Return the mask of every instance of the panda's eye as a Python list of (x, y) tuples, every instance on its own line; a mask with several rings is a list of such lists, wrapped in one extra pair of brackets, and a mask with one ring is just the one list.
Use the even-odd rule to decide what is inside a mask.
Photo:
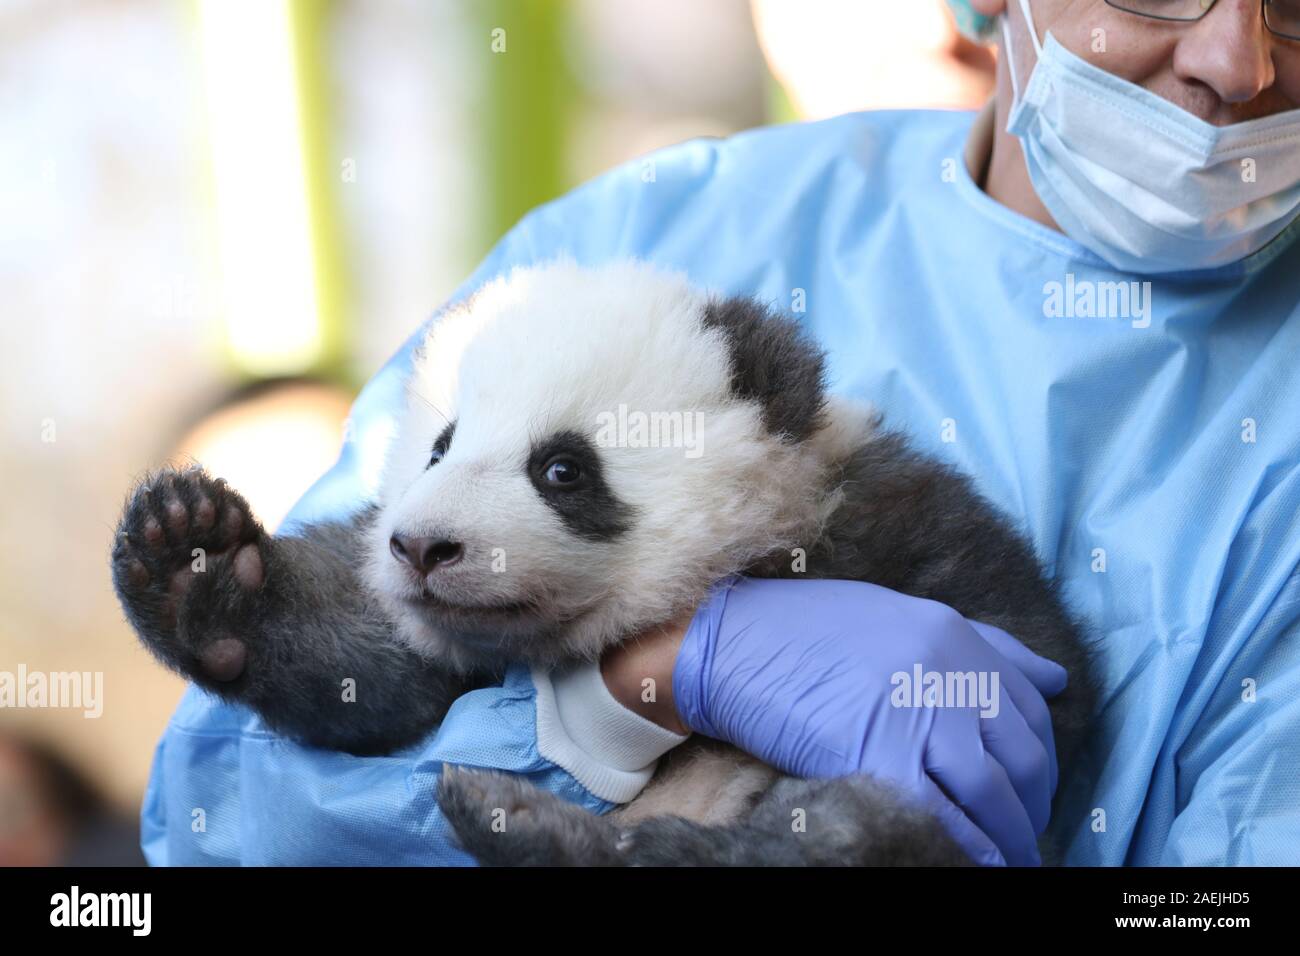
[(581, 471), (577, 463), (567, 458), (557, 458), (548, 464), (544, 472), (544, 477), (548, 483), (558, 486), (573, 485), (581, 476)]
[(452, 421), (448, 424), (434, 442), (430, 458), (426, 468), (430, 468), (442, 461), (450, 447), (455, 432), (456, 422)]

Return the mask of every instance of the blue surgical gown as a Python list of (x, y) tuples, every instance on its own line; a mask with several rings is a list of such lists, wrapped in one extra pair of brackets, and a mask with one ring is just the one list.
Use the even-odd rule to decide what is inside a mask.
[[(973, 114), (911, 111), (866, 113), (679, 145), (626, 165), (531, 213), (506, 235), (456, 297), (507, 268), (568, 254), (583, 264), (633, 256), (668, 265), (721, 292), (758, 295), (799, 316), (828, 350), (833, 388), (873, 402), (922, 447), (974, 476), (982, 492), (1019, 522), (1079, 613), (1090, 621), (1103, 649), (1104, 693), (1092, 745), (1069, 777), (1052, 826), (1074, 864), (1300, 864), (1300, 245), (1300, 224), (1240, 264), (1133, 285), (1075, 242), (994, 202), (970, 178), (961, 159)], [(442, 761), (513, 770), (598, 812), (610, 807), (536, 752), (532, 681), (520, 667), (502, 685), (465, 696), (428, 740), (392, 757), (364, 759), (302, 748), (267, 732), (255, 716), (190, 689), (159, 745), (143, 812), (145, 852), (152, 863), (462, 863), (433, 800)], [(303, 499), (290, 520), (346, 513), (371, 492), (410, 356), (409, 342), (359, 397), (343, 458)]]

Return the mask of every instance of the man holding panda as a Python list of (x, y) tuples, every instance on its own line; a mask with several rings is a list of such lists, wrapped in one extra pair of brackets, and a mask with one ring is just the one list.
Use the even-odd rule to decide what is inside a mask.
[[(585, 265), (633, 255), (680, 269), (701, 285), (789, 304), (798, 292), (808, 327), (829, 352), (833, 388), (875, 403), (922, 447), (974, 476), (982, 493), (1018, 520), (1100, 642), (1105, 696), (1088, 753), (1061, 786), (1051, 827), (1069, 862), (1084, 864), (1295, 863), (1300, 829), (1293, 775), (1300, 752), (1300, 377), (1300, 0), (970, 0), (952, 5), (968, 32), (1001, 43), (996, 99), (981, 113), (864, 113), (675, 147), (611, 173), (524, 217), (462, 288), (457, 299), (498, 273), (567, 253)], [(426, 837), (437, 828), (434, 794), (408, 785), (414, 768), (459, 762), (518, 772), (599, 812), (628, 797), (599, 782), (652, 768), (656, 757), (692, 730), (725, 739), (796, 775), (873, 774), (891, 779), (934, 811), (977, 863), (1035, 865), (1058, 781), (1044, 699), (1060, 691), (1066, 675), (1001, 632), (883, 589), (849, 583), (811, 619), (789, 614), (784, 596), (805, 581), (744, 581), (673, 625), (554, 680), (553, 692), (538, 697), (525, 671), (465, 697), (418, 752), (374, 762), (362, 803), (327, 799), (342, 756), (286, 745), (277, 751), (277, 799), (265, 799), (268, 769), (239, 756), (248, 718), (190, 691), (160, 744), (144, 812), (144, 849), (152, 862), (458, 862)], [(1041, 695), (1004, 703), (1018, 719), (984, 723), (976, 712), (920, 740), (888, 702), (890, 674), (923, 670), (1018, 669)], [(359, 441), (299, 505), (291, 520), (346, 510), (367, 493)], [(199, 844), (188, 827), (197, 793), (208, 807), (224, 798), (262, 834), (258, 846)], [(1150, 290), (1143, 319), (1048, 307), (1048, 288), (1086, 294), (1132, 281)], [(411, 344), (363, 391), (352, 416), (357, 433), (382, 429), (397, 408)], [(847, 630), (896, 640), (816, 641)]]

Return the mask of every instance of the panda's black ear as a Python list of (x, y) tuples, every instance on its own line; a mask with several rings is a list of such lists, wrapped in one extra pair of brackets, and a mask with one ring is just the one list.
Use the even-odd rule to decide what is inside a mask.
[(769, 432), (792, 441), (804, 441), (821, 426), (825, 400), (825, 362), (823, 353), (810, 339), (797, 322), (750, 298), (712, 299), (703, 309), (702, 324), (707, 329), (715, 329), (722, 333), (729, 349), (732, 391), (738, 398), (759, 403), (763, 409), (764, 424)]

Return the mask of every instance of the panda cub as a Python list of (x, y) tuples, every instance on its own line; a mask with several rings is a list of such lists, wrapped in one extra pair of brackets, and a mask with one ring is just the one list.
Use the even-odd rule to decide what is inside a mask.
[[(1070, 672), (1069, 689), (1049, 703), (1060, 760), (1074, 752), (1090, 715), (1095, 692), (1085, 642), (1028, 545), (960, 474), (916, 452), (869, 411), (827, 397), (823, 356), (792, 321), (747, 298), (719, 298), (641, 262), (589, 269), (561, 261), (494, 280), (433, 324), (418, 355), (376, 500), (348, 519), (308, 526), (295, 535), (269, 536), (234, 489), (198, 469), (152, 474), (132, 492), (119, 526), (112, 559), (115, 589), (141, 640), (163, 663), (224, 699), (250, 706), (275, 730), (320, 747), (374, 755), (414, 743), (439, 722), (454, 699), (519, 660), (544, 668), (584, 659), (697, 607), (714, 583), (732, 574), (857, 579), (944, 603), (970, 618), (1000, 627)], [(921, 864), (969, 862), (934, 819), (866, 776), (819, 782), (790, 779), (727, 746), (695, 736), (666, 756), (641, 796), (605, 817), (596, 816), (508, 775), (446, 769), (437, 796), (462, 845), (482, 862), (504, 864)], [(623, 425), (648, 420), (671, 424), (682, 441), (656, 441)], [(512, 813), (506, 833), (491, 832), (495, 807)], [(792, 833), (791, 809), (806, 812), (806, 832)], [(340, 700), (343, 679), (356, 680), (357, 700)], [(205, 570), (193, 571), (196, 547), (205, 553)]]

